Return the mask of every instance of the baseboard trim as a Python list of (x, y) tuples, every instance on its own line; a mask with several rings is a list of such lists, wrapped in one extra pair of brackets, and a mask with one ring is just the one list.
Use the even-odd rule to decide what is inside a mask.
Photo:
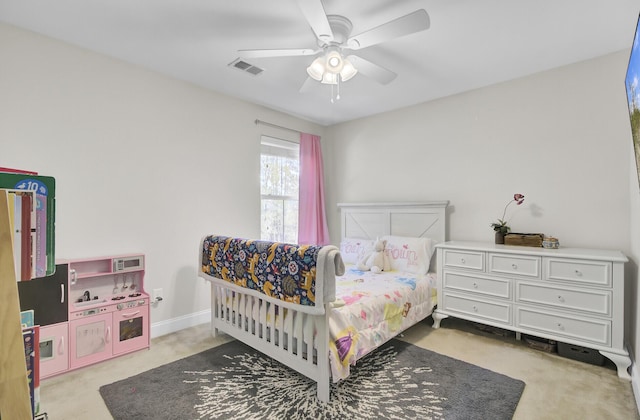
[(183, 329), (210, 322), (211, 320), (211, 310), (209, 309), (198, 312), (167, 320), (152, 323), (150, 328), (151, 338), (153, 338), (179, 331)]
[(640, 370), (638, 369), (638, 365), (634, 363), (631, 369), (631, 378), (632, 388), (635, 399), (637, 409), (640, 414)]

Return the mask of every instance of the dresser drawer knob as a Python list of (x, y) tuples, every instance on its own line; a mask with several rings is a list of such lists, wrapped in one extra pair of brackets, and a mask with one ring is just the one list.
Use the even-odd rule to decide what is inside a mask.
[(517, 264), (513, 263), (515, 264), (512, 264), (512, 268), (515, 270), (517, 270), (518, 267)]
[(557, 325), (558, 329), (564, 331), (565, 328), (564, 327), (561, 323), (557, 323)]
[(478, 310), (477, 306), (474, 305), (473, 307), (473, 311), (476, 312), (478, 312)]
[(478, 285), (475, 281), (473, 284), (473, 287), (477, 289), (478, 287)]
[(575, 271), (576, 276), (580, 277), (581, 275), (582, 277), (582, 274), (577, 268)]
[(561, 302), (565, 302), (564, 297), (563, 299), (562, 295), (558, 295), (558, 300)]
[(466, 262), (464, 258), (461, 258), (460, 262), (461, 260), (461, 264), (465, 264)]

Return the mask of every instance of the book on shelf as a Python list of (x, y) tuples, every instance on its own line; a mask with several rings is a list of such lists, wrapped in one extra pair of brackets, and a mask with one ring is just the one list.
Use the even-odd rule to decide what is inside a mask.
[(16, 280), (21, 281), (29, 280), (36, 277), (38, 239), (36, 201), (36, 195), (34, 191), (27, 191), (11, 189), (6, 189), (9, 208), (9, 215), (10, 231), (13, 232), (13, 253), (15, 262)]
[(9, 173), (27, 174), (30, 175), (36, 175), (39, 173), (32, 171), (19, 169), (3, 167), (0, 167), (0, 172)]
[(35, 218), (33, 200), (34, 191), (23, 191), (16, 194), (21, 200), (21, 228), (20, 226), (21, 246), (20, 252), (21, 258), (20, 280), (25, 281), (35, 277), (35, 263), (31, 260), (35, 259), (33, 242), (35, 235)]
[(26, 366), (26, 372), (29, 386), (31, 407), (33, 416), (39, 413), (40, 409), (40, 356), (39, 351), (40, 329), (40, 325), (33, 325), (23, 329), (22, 332), (24, 344), (24, 350)]
[(32, 309), (28, 309), (30, 310), (21, 311), (21, 325), (23, 329), (27, 328), (35, 326), (34, 325), (34, 310)]
[(7, 194), (9, 206), (10, 220), (10, 230), (12, 238), (12, 242), (15, 271), (17, 281), (20, 281), (22, 275), (21, 272), (21, 252), (22, 248), (21, 244), (22, 240), (21, 232), (22, 220), (22, 202), (21, 197), (17, 197), (11, 190), (7, 190)]
[(47, 214), (46, 216), (47, 203), (46, 196), (39, 194), (35, 194), (35, 201), (36, 227), (35, 244), (36, 248), (35, 253), (35, 277), (43, 277), (47, 275), (47, 251), (46, 247), (47, 245), (46, 240), (47, 230), (46, 226), (47, 222)]
[(40, 349), (39, 345), (40, 337), (40, 325), (33, 325), (34, 333), (34, 387), (33, 400), (33, 413), (35, 417), (40, 411)]
[(2, 171), (8, 168), (0, 168), (0, 189), (9, 191), (10, 222), (12, 226), (14, 254), (16, 254), (16, 270), (17, 280), (25, 280), (52, 275), (55, 271), (55, 181), (53, 177), (40, 176), (28, 171)]

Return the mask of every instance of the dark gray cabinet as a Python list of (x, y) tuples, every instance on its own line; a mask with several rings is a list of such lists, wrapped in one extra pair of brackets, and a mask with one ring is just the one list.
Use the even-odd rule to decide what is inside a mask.
[(35, 325), (45, 326), (68, 321), (68, 301), (67, 296), (69, 276), (69, 264), (57, 264), (55, 273), (51, 275), (26, 281), (18, 282), (18, 287), (20, 302), (20, 311), (34, 309), (34, 321)]

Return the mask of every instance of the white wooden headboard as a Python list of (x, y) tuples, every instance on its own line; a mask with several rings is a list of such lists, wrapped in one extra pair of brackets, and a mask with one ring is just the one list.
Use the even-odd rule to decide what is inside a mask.
[(443, 242), (447, 240), (447, 216), (446, 211), (449, 201), (435, 201), (433, 202), (374, 203), (338, 203), (341, 213), (341, 237), (372, 239), (385, 235), (389, 235), (432, 238), (438, 242)]

